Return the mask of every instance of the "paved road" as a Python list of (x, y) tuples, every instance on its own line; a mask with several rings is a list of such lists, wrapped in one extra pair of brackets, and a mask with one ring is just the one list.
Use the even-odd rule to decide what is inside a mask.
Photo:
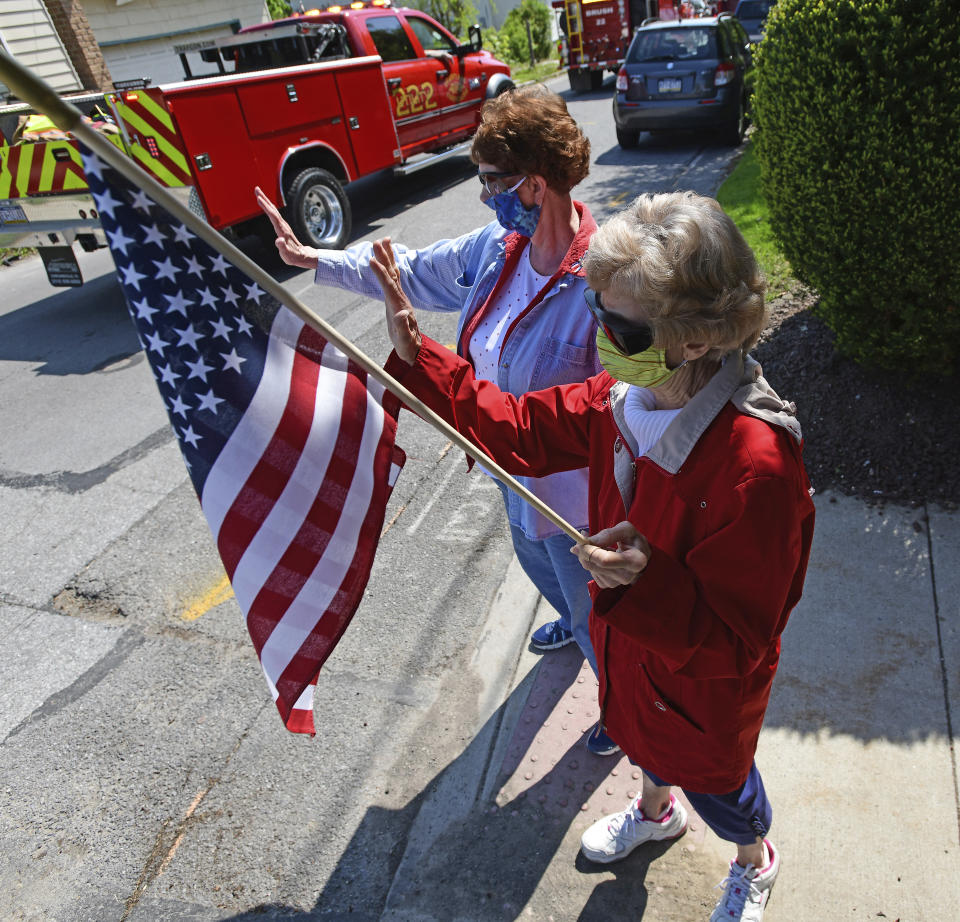
[[(516, 622), (474, 653), (512, 557), (497, 489), (479, 474), (466, 475), (463, 458), (440, 436), (405, 413), (399, 439), (410, 459), (395, 491), (368, 593), (352, 625), (322, 673), (316, 695), (317, 739), (287, 735), (275, 713), (123, 304), (107, 253), (79, 255), (88, 282), (81, 290), (52, 290), (35, 259), (2, 271), (0, 317), (0, 559), (0, 853), (0, 918), (40, 920), (201, 919), (246, 918), (264, 906), (312, 909), (332, 918), (380, 919), (410, 828), (444, 768), (466, 754), (490, 715), (500, 669), (511, 676), (537, 599), (518, 587)], [(712, 193), (729, 165), (731, 151), (688, 138), (648, 139), (636, 151), (620, 152), (614, 136), (607, 90), (568, 101), (594, 145), (592, 174), (577, 191), (601, 220), (641, 191), (686, 188)], [(404, 179), (379, 176), (352, 186), (355, 241), (386, 234), (413, 247), (479, 225), (491, 217), (479, 201), (472, 166), (464, 158)], [(387, 354), (380, 303), (313, 287), (308, 274), (283, 271), (284, 283), (371, 355)], [(421, 319), (428, 334), (448, 343), (455, 333), (454, 317), (431, 315)]]

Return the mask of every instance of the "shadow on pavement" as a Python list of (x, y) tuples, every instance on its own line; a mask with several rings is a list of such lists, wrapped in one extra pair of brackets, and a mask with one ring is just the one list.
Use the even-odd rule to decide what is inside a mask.
[[(616, 761), (587, 756), (578, 729), (576, 743), (559, 757), (552, 782), (541, 781), (509, 800), (495, 796), (514, 765), (487, 765), (490, 749), (510, 711), (523, 706), (527, 691), (523, 683), (487, 721), (460, 756), (429, 781), (420, 794), (399, 811), (373, 806), (368, 810), (311, 910), (303, 911), (281, 904), (262, 905), (228, 918), (233, 922), (292, 918), (334, 920), (426, 920), (467, 919), (476, 922), (516, 920), (552, 868), (561, 876), (572, 875), (590, 887), (586, 877), (605, 869), (584, 860), (570, 840), (571, 827), (581, 812), (581, 800), (575, 793), (559, 802), (555, 795), (563, 793), (562, 765), (574, 758), (586, 763), (591, 784), (598, 787)], [(558, 918), (604, 921), (630, 905), (633, 918), (640, 919), (648, 897), (644, 882), (647, 867), (668, 849), (669, 844), (636, 851), (621, 866), (623, 872), (601, 882), (581, 911), (570, 904), (579, 897), (567, 886), (557, 889)], [(396, 844), (390, 853), (393, 881), (389, 893), (380, 894), (380, 911), (371, 905), (370, 882), (364, 875), (364, 863), (373, 850), (383, 850), (384, 837), (393, 837)], [(478, 799), (488, 774), (497, 773), (491, 800)], [(413, 822), (421, 829), (410, 842), (396, 837)], [(555, 688), (553, 700), (543, 702), (544, 710), (557, 704), (568, 688)], [(435, 835), (421, 831), (434, 821)]]
[(103, 370), (140, 352), (140, 346), (115, 273), (110, 271), (92, 279), (79, 288), (64, 289), (0, 317), (0, 360), (37, 363), (36, 375), (82, 375)]

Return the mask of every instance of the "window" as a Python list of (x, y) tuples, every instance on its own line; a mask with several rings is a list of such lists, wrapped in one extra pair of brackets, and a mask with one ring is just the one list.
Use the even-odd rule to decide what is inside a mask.
[(406, 19), (408, 24), (420, 42), (425, 52), (434, 51), (455, 52), (455, 47), (449, 38), (424, 19), (408, 15)]
[(654, 29), (638, 32), (628, 58), (628, 63), (677, 60), (708, 59), (717, 57), (715, 30), (707, 28), (677, 28), (673, 29)]
[(377, 51), (384, 62), (408, 60), (417, 58), (410, 41), (398, 17), (394, 16), (372, 17), (366, 20), (366, 24)]
[(736, 16), (748, 19), (761, 19), (766, 17), (774, 4), (774, 0), (742, 0), (736, 8)]
[(246, 72), (302, 64), (306, 59), (306, 51), (301, 39), (297, 37), (285, 37), (277, 39), (272, 39), (236, 46), (237, 70)]

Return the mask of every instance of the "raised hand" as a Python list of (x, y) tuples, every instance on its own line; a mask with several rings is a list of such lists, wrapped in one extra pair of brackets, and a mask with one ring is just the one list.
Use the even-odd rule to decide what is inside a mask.
[(578, 558), (582, 566), (590, 572), (597, 585), (606, 589), (633, 584), (647, 566), (651, 553), (651, 548), (646, 538), (629, 521), (624, 521), (586, 538), (587, 544), (577, 544), (571, 550)]
[(257, 202), (270, 221), (277, 236), (275, 243), (280, 257), (286, 264), (308, 269), (316, 269), (317, 263), (317, 251), (310, 247), (303, 245), (298, 239), (289, 225), (274, 204), (258, 185), (254, 191)]
[(399, 357), (409, 364), (414, 364), (420, 349), (422, 339), (412, 306), (402, 287), (400, 275), (392, 248), (390, 238), (383, 238), (373, 242), (373, 255), (370, 265), (384, 294), (388, 332), (392, 343)]

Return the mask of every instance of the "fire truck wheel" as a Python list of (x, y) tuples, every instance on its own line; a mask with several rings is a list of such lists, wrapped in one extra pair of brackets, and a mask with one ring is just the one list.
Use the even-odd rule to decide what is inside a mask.
[(591, 88), (591, 79), (590, 72), (585, 70), (570, 70), (568, 73), (569, 81), (571, 90), (575, 93), (582, 93), (589, 92)]
[(295, 175), (286, 193), (288, 218), (298, 238), (303, 242), (316, 248), (339, 249), (345, 247), (350, 235), (352, 221), (350, 203), (339, 181), (330, 173), (323, 169), (313, 167), (301, 171)]
[(637, 147), (639, 139), (639, 132), (635, 130), (623, 129), (616, 126), (616, 137), (621, 148), (626, 149), (631, 149)]

